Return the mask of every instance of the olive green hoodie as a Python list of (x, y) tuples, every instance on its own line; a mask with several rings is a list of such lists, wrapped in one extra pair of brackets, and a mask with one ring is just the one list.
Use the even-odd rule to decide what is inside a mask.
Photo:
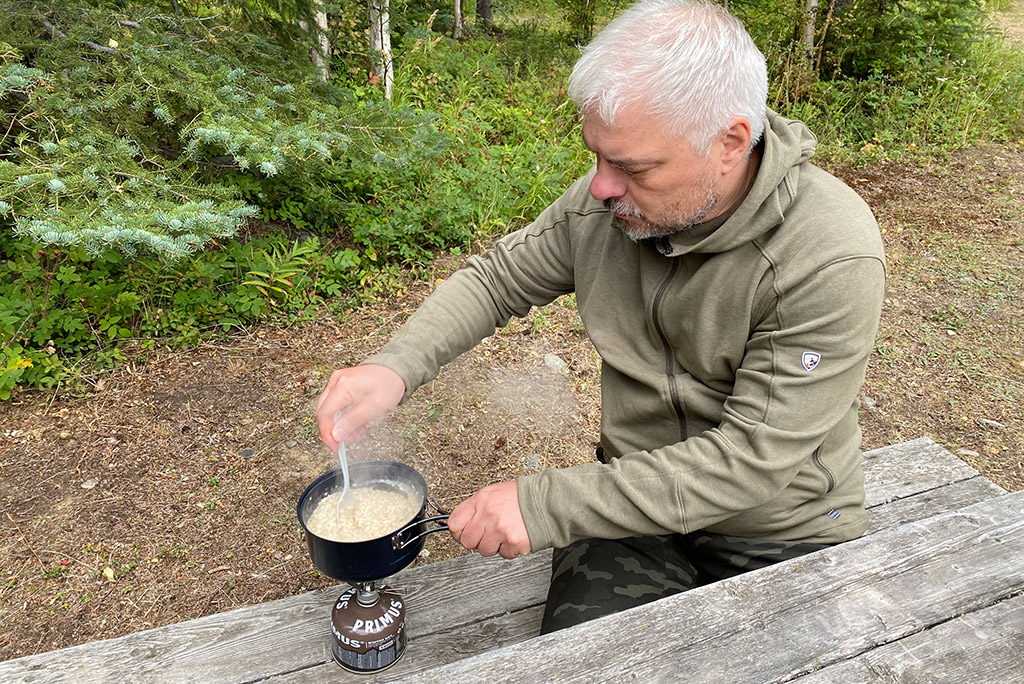
[(686, 231), (670, 238), (634, 243), (612, 226), (609, 212), (588, 194), (592, 172), (579, 180), (530, 226), (507, 236), (440, 286), (382, 351), (365, 362), (384, 364), (400, 374), (409, 393), (433, 378), (442, 366), (530, 308), (575, 290), (581, 320), (602, 359), (602, 444), (606, 461), (519, 477), (518, 499), (533, 551), (587, 537), (613, 538), (704, 529), (722, 534), (762, 539), (837, 542), (860, 536), (866, 528), (857, 397), (874, 339), (884, 291), (884, 258), (879, 232), (869, 208), (850, 188), (808, 162), (816, 142), (804, 125), (769, 113), (758, 174), (744, 199), (720, 226)]

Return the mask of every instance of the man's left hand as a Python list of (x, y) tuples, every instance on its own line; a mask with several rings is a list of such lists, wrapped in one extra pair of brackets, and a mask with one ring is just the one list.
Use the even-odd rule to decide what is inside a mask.
[(458, 505), (449, 518), (448, 525), (453, 538), (468, 550), (476, 550), (483, 556), (492, 556), (496, 553), (507, 559), (529, 554), (531, 549), (528, 535), (518, 502), (517, 482), (513, 480), (487, 486)]

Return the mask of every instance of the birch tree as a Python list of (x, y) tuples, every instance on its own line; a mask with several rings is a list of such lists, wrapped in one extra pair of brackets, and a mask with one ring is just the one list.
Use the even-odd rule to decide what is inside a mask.
[(804, 61), (808, 71), (813, 71), (815, 64), (815, 41), (816, 27), (819, 9), (819, 0), (805, 0), (804, 15), (804, 23), (801, 43), (803, 51)]
[[(312, 6), (313, 24), (313, 45), (310, 50), (310, 58), (318, 72), (320, 80), (326, 82), (330, 77), (330, 65), (331, 45), (328, 30), (328, 17), (322, 0), (313, 0)], [(300, 19), (299, 25), (305, 32), (310, 32), (309, 22)]]
[(453, 8), (454, 12), (452, 35), (453, 39), (459, 40), (462, 37), (463, 23), (461, 0), (453, 0)]
[(369, 40), (373, 64), (372, 69), (372, 74), (383, 82), (385, 99), (390, 100), (392, 96), (394, 76), (393, 71), (393, 58), (391, 46), (389, 7), (389, 0), (369, 0), (368, 9)]

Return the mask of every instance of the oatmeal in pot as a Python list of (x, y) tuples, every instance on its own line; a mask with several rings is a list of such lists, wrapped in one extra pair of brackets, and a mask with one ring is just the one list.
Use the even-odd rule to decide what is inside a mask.
[(365, 486), (350, 489), (340, 507), (337, 506), (340, 490), (325, 497), (319, 502), (306, 522), (308, 530), (322, 539), (339, 542), (362, 542), (385, 536), (397, 530), (410, 521), (420, 511), (421, 501), (408, 492), (400, 489)]

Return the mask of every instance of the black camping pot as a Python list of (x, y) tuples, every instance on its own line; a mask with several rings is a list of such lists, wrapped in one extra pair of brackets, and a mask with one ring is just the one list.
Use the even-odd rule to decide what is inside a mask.
[[(449, 515), (430, 503), (439, 515), (427, 516), (427, 486), (421, 475), (414, 469), (402, 463), (387, 461), (364, 461), (349, 464), (350, 488), (369, 487), (401, 490), (420, 501), (419, 512), (398, 529), (387, 535), (366, 541), (352, 542), (333, 541), (317, 536), (308, 529), (307, 522), (315, 507), (326, 497), (343, 485), (339, 469), (320, 476), (309, 485), (298, 500), (297, 513), (300, 524), (305, 532), (310, 555), (315, 567), (323, 574), (334, 579), (351, 583), (379, 580), (394, 574), (408, 566), (424, 547), (426, 534), (449, 529), (443, 522)], [(436, 522), (437, 527), (427, 527)]]

